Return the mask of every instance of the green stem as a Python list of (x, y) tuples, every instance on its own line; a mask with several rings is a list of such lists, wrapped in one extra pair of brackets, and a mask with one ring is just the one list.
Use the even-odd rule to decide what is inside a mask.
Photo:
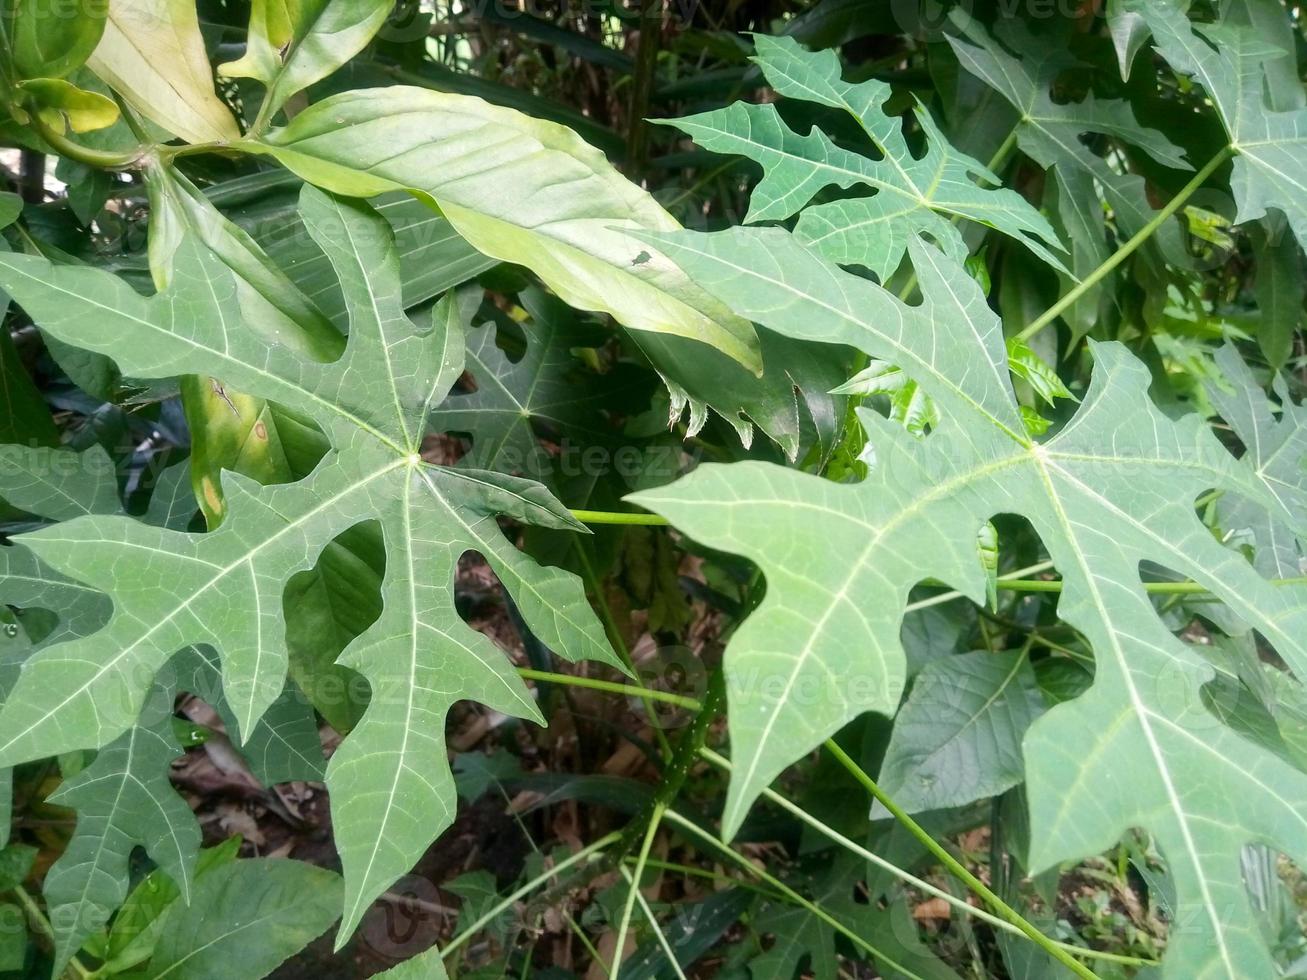
[(546, 882), (569, 868), (588, 860), (620, 839), (620, 833), (615, 831), (596, 841), (527, 882), (503, 899), (451, 940), (442, 953), (442, 958), (447, 959), (477, 933), (520, 899)]
[(1148, 240), (1205, 182), (1232, 154), (1232, 148), (1227, 146), (1219, 152), (1142, 228), (1090, 274), (1017, 335), (1017, 339), (1025, 341), (1056, 320), (1061, 314), (1100, 282)]
[(129, 168), (141, 159), (141, 151), (129, 153), (99, 150), (76, 143), (50, 128), (34, 114), (31, 118), (32, 125), (43, 141), (62, 156), (75, 161), (98, 169), (121, 170)]
[[(1212, 590), (1195, 581), (1181, 581), (1179, 582), (1155, 582), (1143, 583), (1144, 590), (1151, 594), (1176, 595), (1211, 594)], [(1063, 592), (1064, 582), (1060, 580), (1001, 580), (997, 586), (1001, 589), (1024, 592), (1055, 593)], [(1307, 577), (1292, 577), (1266, 580), (1267, 584), (1275, 586), (1292, 586), (1307, 585)]]
[(589, 559), (584, 540), (577, 538), (575, 542), (575, 550), (587, 585), (593, 595), (610, 642), (641, 694), (649, 723), (652, 728), (664, 758), (670, 758), (672, 754), (671, 745), (659, 722), (653, 703), (655, 699), (642, 680), (616, 620), (612, 613), (603, 590), (603, 583)]
[(701, 703), (695, 699), (653, 689), (596, 679), (519, 667), (516, 671), (525, 679), (553, 683), (636, 697), (646, 701), (659, 701), (694, 711), (701, 709)]
[[(13, 893), (23, 908), (34, 928), (44, 936), (51, 944), (55, 943), (54, 931), (48, 919), (37, 903), (24, 887), (18, 885), (13, 888)], [(67, 970), (82, 980), (89, 980), (93, 975), (74, 954), (70, 959)]]
[[(855, 842), (808, 813), (796, 804), (770, 789), (764, 789), (762, 795), (835, 843), (907, 884), (931, 896), (939, 898), (963, 913), (981, 920), (993, 927), (1020, 936), (1024, 935), (1023, 931), (1011, 922), (968, 903), (950, 892), (912, 874)], [(1094, 950), (1065, 943), (1054, 941), (1060, 947), (1075, 955), (1131, 965), (1154, 965), (1154, 961)], [(705, 749), (700, 753), (703, 758), (729, 772), (734, 769), (730, 761), (710, 749)]]
[(882, 965), (893, 969), (914, 980), (925, 979), (871, 944), (867, 940), (820, 907), (780, 880), (735, 851), (724, 842), (716, 838), (673, 810), (666, 811), (665, 819), (682, 830), (707, 843), (717, 852), (768, 885), (791, 902), (803, 908), (873, 957)]
[(1085, 980), (1099, 980), (1098, 976), (1020, 915), (957, 860), (890, 797), (884, 793), (871, 777), (833, 740), (828, 739), (824, 744), (827, 751), (933, 855), (951, 872), (1000, 915), (1075, 974)]
[(619, 869), (623, 877), (632, 889), (636, 900), (658, 943), (674, 972), (678, 980), (688, 980), (671, 945), (666, 936), (653, 911), (637, 886), (637, 881), (623, 865)]
[(572, 510), (571, 514), (577, 520), (587, 524), (608, 525), (661, 526), (668, 526), (670, 522), (660, 515), (643, 513), (613, 512), (582, 510)]
[(610, 973), (610, 980), (618, 980), (625, 946), (636, 897), (639, 893), (640, 885), (656, 834), (666, 808), (661, 802), (656, 802), (642, 841), (634, 869), (630, 878), (630, 884), (617, 932), (617, 945), (613, 955)]

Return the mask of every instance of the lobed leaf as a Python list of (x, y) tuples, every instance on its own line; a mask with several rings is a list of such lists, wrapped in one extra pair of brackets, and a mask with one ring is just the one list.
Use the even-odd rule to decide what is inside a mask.
[(451, 471), (425, 463), (420, 455), (428, 415), (462, 371), (462, 326), (467, 314), (452, 294), (436, 306), (430, 325), (419, 330), (404, 316), (390, 228), (369, 207), (306, 189), (302, 203), (306, 226), (336, 267), (352, 320), (348, 346), (339, 360), (325, 364), (270, 342), (238, 321), (233, 278), (223, 263), (188, 237), (179, 251), (169, 290), (147, 300), (107, 272), (52, 266), (43, 259), (18, 255), (0, 261), (0, 282), (46, 331), (84, 347), (111, 355), (125, 372), (142, 378), (205, 372), (316, 420), (333, 449), (306, 480), (265, 488), (229, 473), (223, 481), (229, 517), (208, 535), (152, 528), (122, 517), (85, 516), (19, 539), (57, 570), (113, 595), (114, 611), (102, 631), (46, 648), (29, 659), (0, 715), (0, 761), (11, 763), (77, 747), (105, 745), (128, 729), (139, 713), (153, 677), (177, 649), (208, 644), (222, 657), (224, 695), (245, 738), (281, 692), (288, 664), (282, 594), (290, 577), (311, 566), (328, 541), (363, 521), (378, 521), (387, 550), (382, 616), (344, 651), (341, 662), (366, 674), (373, 692), (368, 712), (333, 757), (327, 776), (348, 895), (341, 936), (348, 936), (374, 897), (404, 873), (451, 819), (455, 797), (443, 741), (443, 717), (455, 700), (476, 699), (506, 713), (539, 717), (526, 688), (491, 642), (461, 621), (452, 602), (455, 567), (466, 550), (480, 552), (502, 581), (534, 634), (565, 658), (595, 658), (618, 666), (578, 580), (559, 570), (539, 567), (505, 540), (496, 517), (579, 530), (569, 514), (537, 484), (479, 471)]
[(658, 243), (736, 311), (780, 332), (813, 341), (846, 343), (899, 366), (937, 402), (942, 421), (924, 442), (868, 411), (861, 414), (877, 459), (865, 483), (842, 486), (761, 463), (703, 467), (673, 485), (632, 497), (704, 543), (757, 561), (768, 582), (767, 597), (728, 645), (729, 721), (735, 767), (724, 818), (726, 833), (737, 831), (752, 800), (783, 768), (866, 710), (893, 713), (903, 688), (905, 662), (899, 633), (911, 585), (933, 577), (982, 602), (985, 576), (975, 548), (977, 529), (997, 512), (1015, 512), (1031, 520), (1063, 578), (1059, 615), (1090, 641), (1099, 667), (1089, 692), (1052, 709), (1032, 725), (1024, 741), (1035, 871), (1108, 848), (1132, 827), (1146, 827), (1166, 855), (1188, 929), (1173, 934), (1166, 961), (1167, 976), (1261, 976), (1273, 969), (1240, 874), (1240, 852), (1249, 840), (1265, 841), (1299, 862), (1307, 858), (1307, 775), (1214, 720), (1197, 695), (1212, 669), (1162, 624), (1140, 582), (1139, 563), (1151, 560), (1203, 584), (1266, 638), (1300, 675), (1307, 669), (1307, 589), (1271, 586), (1243, 557), (1218, 543), (1194, 513), (1193, 500), (1213, 487), (1238, 492), (1293, 525), (1293, 516), (1260, 486), (1252, 468), (1233, 459), (1198, 418), (1168, 419), (1149, 402), (1147, 370), (1118, 344), (1095, 344), (1093, 384), (1074, 418), (1045, 443), (1026, 436), (1008, 376), (1000, 324), (960, 266), (926, 245), (910, 245), (924, 300), (917, 308), (838, 268), (781, 230), (736, 229), (718, 234), (661, 236)]

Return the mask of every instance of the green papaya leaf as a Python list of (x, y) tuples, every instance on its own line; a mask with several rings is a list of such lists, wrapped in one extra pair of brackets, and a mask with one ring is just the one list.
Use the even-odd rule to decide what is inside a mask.
[[(1282, 110), (1267, 105), (1268, 66), (1286, 55), (1279, 32), (1269, 39), (1267, 29), (1230, 22), (1194, 26), (1188, 19), (1187, 5), (1171, 0), (1144, 3), (1132, 0), (1124, 6), (1142, 16), (1152, 33), (1157, 49), (1176, 71), (1190, 76), (1206, 90), (1226, 131), (1234, 157), (1231, 185), (1237, 207), (1236, 223), (1264, 217), (1271, 208), (1283, 213), (1300, 245), (1307, 247), (1307, 202), (1299, 177), (1307, 163), (1307, 108), (1302, 107), (1300, 85), (1297, 104)], [(1279, 9), (1275, 16), (1282, 26), (1287, 15)]]
[(495, 522), (498, 515), (549, 527), (582, 529), (540, 485), (495, 474), (430, 466), (420, 455), (428, 414), (462, 372), (464, 311), (453, 294), (436, 305), (429, 325), (417, 329), (403, 313), (390, 227), (367, 206), (306, 189), (302, 204), (306, 227), (336, 266), (352, 319), (349, 344), (339, 361), (323, 364), (269, 342), (234, 319), (235, 286), (227, 266), (188, 237), (181, 247), (169, 290), (147, 299), (105, 271), (61, 267), (30, 255), (0, 259), (0, 282), (45, 330), (112, 357), (132, 376), (153, 377), (204, 372), (316, 420), (333, 450), (306, 480), (264, 488), (231, 473), (223, 479), (229, 514), (216, 531), (197, 535), (155, 529), (122, 517), (84, 517), (18, 539), (59, 571), (114, 594), (115, 610), (106, 628), (91, 636), (49, 647), (30, 658), (0, 715), (0, 761), (11, 763), (73, 748), (106, 744), (128, 729), (142, 707), (150, 679), (179, 648), (207, 643), (222, 657), (224, 695), (244, 738), (281, 693), (287, 668), (282, 592), (291, 576), (311, 566), (328, 541), (364, 521), (379, 521), (387, 551), (382, 616), (347, 648), (340, 661), (366, 674), (374, 694), (368, 712), (332, 758), (327, 777), (348, 899), (341, 935), (347, 938), (374, 897), (398, 878), (451, 820), (456, 797), (443, 742), (443, 715), (456, 700), (475, 699), (507, 713), (540, 718), (527, 689), (488, 638), (466, 626), (453, 607), (453, 574), (462, 553), (476, 550), (488, 561), (540, 641), (568, 659), (594, 658), (619, 667), (578, 579), (537, 565), (509, 544)]
[(936, 401), (942, 420), (923, 441), (867, 411), (860, 413), (876, 457), (863, 484), (840, 485), (766, 464), (706, 465), (674, 484), (632, 496), (704, 544), (755, 560), (767, 579), (767, 595), (726, 648), (734, 770), (725, 812), (724, 831), (734, 833), (758, 792), (790, 763), (865, 711), (893, 712), (903, 689), (906, 665), (899, 632), (912, 584), (933, 577), (983, 602), (986, 578), (975, 548), (977, 529), (999, 511), (1028, 517), (1064, 579), (1058, 613), (1092, 643), (1098, 668), (1089, 692), (1052, 709), (1031, 726), (1024, 740), (1035, 871), (1108, 848), (1133, 826), (1147, 829), (1165, 854), (1189, 928), (1172, 935), (1166, 963), (1175, 976), (1261, 976), (1274, 971), (1238, 868), (1241, 849), (1251, 839), (1265, 840), (1299, 862), (1307, 858), (1302, 814), (1307, 803), (1307, 776), (1214, 720), (1195, 695), (1213, 671), (1163, 625), (1140, 581), (1139, 563), (1148, 559), (1200, 582), (1264, 637), (1299, 674), (1307, 670), (1307, 588), (1269, 584), (1245, 559), (1216, 540), (1194, 512), (1193, 500), (1214, 488), (1238, 492), (1292, 526), (1295, 518), (1196, 416), (1168, 419), (1149, 402), (1149, 371), (1118, 344), (1095, 344), (1093, 384), (1074, 418), (1044, 443), (1027, 436), (1012, 389), (999, 321), (960, 266), (926, 245), (910, 245), (924, 300), (916, 307), (837, 267), (781, 230), (736, 229), (716, 234), (659, 235), (658, 243), (740, 314), (797, 338), (849, 344), (900, 366)]
[[(899, 118), (885, 114), (884, 106), (892, 91), (888, 84), (874, 80), (855, 84), (842, 81), (840, 64), (834, 52), (809, 53), (792, 38), (757, 35), (755, 59), (774, 89), (782, 95), (812, 101), (850, 113), (881, 157), (877, 159), (841, 148), (818, 128), (804, 137), (790, 129), (773, 104), (734, 103), (726, 108), (670, 121), (707, 150), (745, 155), (762, 166), (765, 175), (752, 194), (747, 222), (782, 220), (802, 211), (795, 230), (798, 237), (839, 263), (866, 266), (884, 280), (898, 268), (910, 237), (925, 232), (958, 261), (966, 260), (967, 247), (950, 217), (965, 218), (992, 227), (1020, 241), (1055, 268), (1061, 268), (1061, 246), (1047, 221), (1015, 192), (1005, 188), (986, 189), (975, 181), (999, 182), (984, 166), (951, 147), (923, 106), (916, 106), (915, 118), (926, 136), (926, 152), (919, 158), (912, 155)], [(808, 206), (816, 193), (829, 186), (871, 188), (875, 194)]]

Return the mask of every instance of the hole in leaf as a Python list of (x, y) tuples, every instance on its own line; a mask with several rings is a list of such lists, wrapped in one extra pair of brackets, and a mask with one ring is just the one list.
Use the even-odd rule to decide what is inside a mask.
[(357, 723), (370, 697), (366, 679), (354, 671), (334, 663), (346, 646), (375, 622), (382, 612), (381, 587), (387, 561), (379, 522), (367, 521), (348, 529), (327, 544), (313, 568), (296, 574), (288, 582), (283, 598), (291, 665), (290, 673), (325, 719), (340, 731), (348, 731)]

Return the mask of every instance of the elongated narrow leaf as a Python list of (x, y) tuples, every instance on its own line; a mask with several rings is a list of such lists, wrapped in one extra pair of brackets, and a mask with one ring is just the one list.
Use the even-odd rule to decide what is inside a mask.
[(196, 5), (190, 0), (112, 0), (101, 39), (88, 60), (89, 67), (146, 118), (190, 143), (233, 140), (241, 136), (234, 117), (214, 91), (212, 72), (200, 32)]
[(911, 585), (934, 577), (983, 602), (984, 574), (975, 547), (977, 529), (996, 512), (1015, 512), (1030, 519), (1063, 577), (1059, 614), (1091, 642), (1099, 666), (1090, 691), (1049, 711), (1031, 727), (1024, 742), (1035, 870), (1106, 849), (1132, 827), (1146, 827), (1164, 852), (1187, 928), (1172, 935), (1166, 961), (1167, 976), (1265, 977), (1274, 971), (1240, 874), (1240, 850), (1250, 840), (1263, 840), (1300, 862), (1307, 858), (1307, 776), (1216, 721), (1195, 693), (1213, 675), (1209, 665), (1164, 628), (1139, 580), (1140, 561), (1154, 561), (1202, 583), (1265, 637), (1300, 675), (1307, 671), (1307, 589), (1270, 585), (1241, 555), (1220, 545), (1196, 516), (1192, 502), (1213, 487), (1237, 492), (1294, 523), (1249, 467), (1233, 459), (1199, 418), (1168, 419), (1148, 401), (1149, 372), (1121, 346), (1096, 343), (1093, 384), (1075, 417), (1046, 443), (1026, 436), (1008, 376), (1000, 324), (962, 269), (928, 246), (910, 246), (924, 301), (911, 308), (873, 284), (842, 271), (780, 230), (737, 229), (719, 234), (662, 236), (658, 243), (738, 312), (793, 337), (850, 344), (901, 367), (937, 402), (941, 424), (922, 442), (870, 412), (862, 415), (877, 462), (864, 483), (843, 486), (764, 464), (708, 465), (669, 487), (633, 496), (702, 542), (756, 560), (768, 581), (767, 597), (727, 646), (730, 723), (735, 768), (724, 819), (727, 832), (735, 831), (758, 791), (790, 763), (865, 710), (893, 711), (906, 671), (899, 630)]
[(255, 145), (310, 182), (337, 193), (368, 197), (392, 190), (408, 190), (440, 210), (460, 234), (485, 254), (532, 268), (562, 299), (579, 308), (611, 313), (628, 328), (691, 338), (716, 347), (755, 371), (761, 366), (753, 327), (696, 287), (674, 263), (627, 234), (635, 230), (672, 230), (678, 223), (647, 194), (621, 177), (599, 153), (566, 128), (473, 98), (396, 85), (391, 88), (350, 92), (317, 103)]
[(222, 65), (219, 70), (225, 76), (254, 78), (266, 86), (265, 102), (259, 114), (268, 119), (293, 95), (325, 77), (347, 62), (365, 46), (394, 8), (388, 0), (254, 0), (251, 9), (246, 52), (240, 60)]
[[(747, 221), (782, 220), (802, 211), (796, 235), (839, 263), (867, 266), (884, 280), (896, 270), (912, 235), (927, 233), (949, 254), (961, 262), (968, 250), (949, 217), (970, 218), (1017, 238), (1056, 268), (1062, 264), (1052, 251), (1062, 249), (1046, 220), (1013, 190), (981, 188), (976, 180), (999, 183), (983, 165), (951, 148), (923, 106), (916, 107), (916, 118), (926, 135), (926, 152), (918, 159), (910, 150), (899, 119), (883, 112), (891, 93), (890, 85), (876, 80), (855, 84), (842, 81), (839, 60), (833, 52), (810, 53), (791, 38), (755, 37), (756, 59), (772, 87), (782, 95), (814, 101), (850, 113), (884, 159), (874, 159), (839, 147), (819, 128), (804, 136), (791, 131), (774, 106), (737, 102), (726, 108), (671, 121), (707, 150), (744, 155), (763, 166), (764, 178), (753, 191)], [(875, 194), (806, 207), (816, 193), (829, 186), (871, 188)]]
[(46, 648), (29, 660), (0, 716), (0, 762), (11, 763), (73, 748), (108, 744), (133, 724), (155, 672), (182, 646), (208, 644), (222, 656), (224, 695), (244, 737), (283, 689), (287, 663), (282, 595), (289, 578), (312, 565), (328, 541), (363, 521), (379, 521), (387, 552), (382, 616), (347, 648), (341, 661), (367, 675), (373, 693), (368, 713), (332, 758), (327, 778), (348, 893), (343, 935), (349, 934), (373, 898), (404, 872), (450, 820), (456, 799), (443, 743), (443, 717), (455, 700), (475, 699), (507, 713), (540, 717), (524, 685), (489, 639), (465, 625), (454, 609), (452, 576), (466, 550), (482, 554), (508, 590), (532, 632), (561, 656), (617, 662), (576, 578), (532, 563), (505, 539), (495, 520), (500, 515), (549, 527), (582, 529), (537, 483), (476, 471), (451, 471), (424, 463), (420, 455), (428, 415), (462, 371), (464, 311), (453, 294), (436, 306), (430, 324), (418, 328), (404, 316), (389, 226), (365, 205), (306, 190), (302, 204), (306, 225), (336, 266), (352, 318), (349, 344), (340, 360), (325, 365), (267, 341), (235, 320), (235, 286), (227, 267), (189, 238), (182, 245), (169, 291), (147, 300), (107, 272), (53, 267), (43, 259), (21, 256), (0, 260), (0, 282), (46, 331), (113, 357), (124, 371), (139, 378), (205, 372), (316, 420), (333, 450), (306, 480), (263, 488), (230, 473), (223, 481), (229, 516), (208, 535), (158, 530), (121, 517), (83, 517), (19, 539), (57, 570), (113, 594), (116, 606), (107, 627), (92, 636)]

